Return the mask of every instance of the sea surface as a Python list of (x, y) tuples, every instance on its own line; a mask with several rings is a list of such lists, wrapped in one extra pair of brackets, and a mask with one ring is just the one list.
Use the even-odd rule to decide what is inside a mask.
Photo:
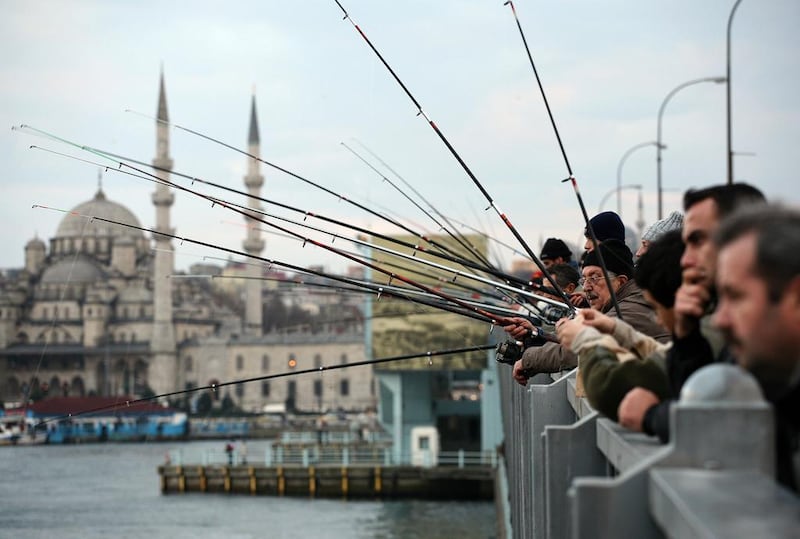
[[(172, 539), (217, 538), (243, 539), (260, 538), (399, 538), (447, 538), (484, 539), (495, 536), (495, 514), (492, 502), (450, 502), (417, 500), (389, 501), (359, 501), (218, 494), (160, 494), (157, 466), (164, 462), (168, 450), (181, 449), (186, 458), (193, 454), (221, 450), (225, 442), (210, 442), (85, 444), (81, 445), (0, 447), (0, 538), (79, 538), (83, 539), (116, 538)], [(266, 444), (251, 440), (248, 445), (249, 462), (256, 463)]]

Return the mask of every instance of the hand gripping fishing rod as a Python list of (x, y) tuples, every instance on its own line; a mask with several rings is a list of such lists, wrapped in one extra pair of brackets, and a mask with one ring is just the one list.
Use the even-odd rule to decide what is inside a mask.
[(623, 319), (602, 253), (598, 248), (598, 241), (589, 218), (579, 189), (571, 167), (548, 101), (531, 53), (515, 8), (512, 0), (506, 0), (503, 5), (509, 5), (513, 14), (524, 46), (544, 103), (562, 155), (569, 177), (561, 181), (571, 183), (575, 194), (594, 249), (597, 254), (603, 276), (606, 282), (614, 308), (619, 319)]
[(323, 372), (333, 370), (392, 362), (425, 357), (430, 358), (440, 356), (481, 351), (493, 349), (496, 345), (481, 345), (436, 351), (432, 351), (353, 362), (344, 364), (324, 365), (316, 368), (287, 371), (275, 374), (228, 381), (209, 385), (164, 393), (157, 395), (121, 401), (117, 404), (108, 405), (82, 410), (41, 421), (37, 426), (104, 411), (111, 411), (129, 408), (144, 404), (155, 400), (208, 390), (215, 392), (220, 388), (259, 381), (263, 381), (292, 376)]
[(427, 115), (423, 110), (421, 106), (392, 68), (360, 28), (352, 19), (339, 0), (334, 0), (344, 15), (344, 20), (348, 20), (369, 46), (416, 107), (418, 116), (422, 116), (431, 127), (486, 199), (511, 232), (553, 287), (566, 304), (570, 306), (570, 312), (575, 313), (576, 309), (570, 302), (569, 298), (536, 255), (525, 241), (506, 215), (498, 208), (491, 196), (437, 126)]

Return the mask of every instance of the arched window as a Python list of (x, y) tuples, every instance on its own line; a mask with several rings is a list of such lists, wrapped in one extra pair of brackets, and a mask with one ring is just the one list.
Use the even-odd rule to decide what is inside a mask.
[(343, 354), (345, 353), (341, 354), (340, 361), (341, 364), (346, 364), (348, 363), (348, 359), (347, 354)]
[[(244, 366), (244, 360), (243, 356), (237, 354), (236, 359), (236, 370), (240, 370), (239, 371), (243, 370)], [(239, 387), (238, 385), (237, 388)]]
[(314, 359), (314, 368), (318, 369), (319, 368), (322, 366), (322, 360), (320, 354), (315, 354)]
[(270, 359), (268, 355), (263, 355), (262, 358), (262, 363), (261, 367), (263, 372), (268, 372), (269, 370)]
[(193, 359), (190, 355), (185, 358), (185, 371), (188, 372), (192, 372), (193, 370)]

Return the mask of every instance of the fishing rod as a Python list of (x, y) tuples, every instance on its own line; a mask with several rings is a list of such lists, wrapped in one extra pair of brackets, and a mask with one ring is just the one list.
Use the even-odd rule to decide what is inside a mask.
[[(266, 216), (281, 220), (325, 234), (331, 235), (335, 239), (342, 238), (348, 241), (394, 256), (403, 258), (454, 274), (454, 278), (450, 279), (420, 271), (387, 260), (383, 260), (360, 253), (358, 254), (345, 250), (343, 251), (360, 257), (378, 262), (384, 265), (398, 268), (430, 279), (434, 278), (440, 283), (452, 285), (483, 295), (500, 299), (496, 296), (490, 295), (487, 291), (458, 282), (455, 277), (461, 276), (491, 286), (493, 290), (499, 286), (518, 293), (527, 293), (519, 288), (511, 286), (508, 280), (504, 283), (500, 283), (472, 274), (467, 273), (420, 258), (415, 257), (354, 238), (346, 237), (302, 223), (297, 222), (277, 216), (266, 214)], [(555, 291), (532, 281), (525, 281), (510, 275), (508, 277), (516, 281), (519, 285), (528, 287), (555, 295)], [(558, 307), (564, 307), (561, 302), (528, 292), (528, 296), (539, 301), (547, 301)], [(275, 233), (268, 230), (256, 227), (260, 232)], [(287, 236), (294, 240), (291, 236)]]
[[(487, 290), (468, 285), (464, 283), (445, 278), (439, 275), (433, 275), (427, 272), (387, 260), (383, 260), (363, 253), (356, 253), (350, 250), (342, 249), (344, 251), (356, 256), (375, 262), (379, 262), (385, 266), (396, 268), (409, 273), (422, 276), (429, 279), (434, 279), (444, 285), (451, 285), (478, 294), (501, 299), (497, 296), (487, 293)], [(223, 221), (223, 223), (236, 226), (252, 228), (259, 231), (297, 241), (297, 238), (270, 230), (250, 225)], [(304, 227), (308, 225), (288, 220), (288, 222)], [(333, 234), (329, 232), (308, 226), (313, 230), (317, 230), (326, 234)], [(354, 243), (361, 241), (350, 238), (343, 238)], [(277, 216), (264, 214), (268, 217), (282, 219)], [(421, 259), (411, 257), (415, 262), (419, 262)], [(363, 242), (367, 246), (373, 246), (369, 242)], [(334, 240), (339, 237), (334, 235)]]
[(471, 254), (488, 267), (492, 266), (490, 262), (483, 257), (483, 255), (466, 243), (460, 238), (456, 236), (416, 201), (409, 196), (393, 182), (383, 174), (357, 152), (345, 143), (339, 143), (356, 156), (360, 160), (369, 167), (393, 188), (422, 212), (438, 226), (440, 230), (444, 231), (454, 240), (467, 250)]
[[(389, 280), (396, 279), (424, 291), (431, 293), (460, 307), (471, 313), (475, 318), (485, 322), (490, 322), (493, 326), (499, 324), (505, 326), (511, 322), (505, 317), (497, 316), (479, 307), (473, 307), (458, 299), (435, 289), (407, 278), (401, 275), (390, 272), (376, 265), (365, 262), (341, 252), (341, 255), (389, 276)], [(101, 217), (82, 214), (78, 212), (34, 204), (33, 208), (47, 209), (85, 218), (126, 227), (177, 240), (224, 251), (230, 253), (280, 265), (294, 269), (299, 267), (290, 264), (284, 263), (213, 244), (156, 230), (120, 222)], [(316, 241), (308, 237), (305, 241), (339, 254), (339, 250)], [(302, 268), (305, 272), (321, 274), (308, 268)], [(279, 228), (277, 225), (266, 223)], [(334, 277), (326, 274), (328, 278)], [(336, 277), (343, 280), (346, 278)]]
[(503, 5), (509, 5), (513, 14), (531, 66), (556, 137), (564, 160), (569, 177), (561, 182), (570, 182), (577, 199), (593, 248), (597, 254), (599, 264), (609, 292), (613, 306), (618, 318), (623, 319), (620, 309), (602, 253), (598, 247), (599, 243), (588, 215), (575, 177), (572, 170), (553, 115), (531, 53), (515, 8), (512, 0), (507, 0)]
[[(98, 155), (114, 162), (121, 167), (126, 166), (145, 175), (137, 174), (117, 168), (111, 168), (107, 165), (103, 165), (92, 161), (33, 145), (31, 149), (37, 149), (90, 164), (152, 182), (169, 186), (192, 193), (222, 206), (232, 206), (242, 209), (247, 217), (251, 217), (250, 214), (256, 213), (329, 235), (335, 238), (341, 238), (400, 257), (436, 267), (455, 274), (477, 280), (493, 286), (507, 286), (441, 265), (389, 249), (370, 243), (336, 234), (307, 224), (298, 222), (260, 210), (193, 191), (168, 180), (164, 180), (145, 171), (138, 169), (120, 161), (116, 161), (110, 157), (121, 157), (114, 154), (86, 146), (80, 146), (74, 143), (30, 126), (22, 126), (48, 137)], [(514, 276), (497, 271), (491, 271), (497, 276), (503, 279), (508, 283), (512, 281), (524, 286), (537, 287), (538, 285), (531, 281), (525, 281)], [(338, 224), (371, 234), (376, 237), (414, 247), (406, 242), (356, 227), (351, 226), (341, 222), (325, 218)], [(424, 251), (430, 255), (442, 257), (448, 260), (455, 260), (462, 264), (470, 264), (467, 260), (456, 259), (444, 254), (431, 251)], [(173, 173), (201, 183), (212, 183), (202, 179), (185, 175), (180, 173)], [(305, 242), (309, 240), (294, 233), (290, 233), (285, 236), (295, 239), (301, 239)], [(541, 301), (554, 301), (538, 296), (531, 296)], [(224, 186), (218, 186), (224, 189), (230, 190), (240, 194), (245, 194)], [(294, 207), (296, 211), (309, 215), (311, 213)], [(278, 226), (259, 219), (256, 219), (266, 224), (274, 227)], [(274, 203), (284, 207), (290, 207), (281, 203)], [(161, 170), (169, 172), (166, 168)], [(556, 305), (562, 306), (561, 302)]]
[(117, 404), (105, 405), (79, 411), (40, 421), (37, 426), (45, 425), (49, 423), (68, 420), (77, 417), (104, 411), (113, 411), (130, 408), (145, 404), (156, 400), (209, 390), (215, 392), (220, 388), (255, 382), (314, 373), (321, 373), (333, 370), (394, 362), (404, 360), (427, 357), (428, 358), (489, 350), (497, 347), (492, 344), (442, 350), (435, 351), (431, 350), (424, 352), (353, 362), (343, 364), (323, 365), (315, 368), (287, 371), (279, 373), (215, 383), (203, 386), (174, 391), (146, 397), (121, 401)]
[[(447, 295), (440, 292), (435, 291), (429, 287), (403, 277), (395, 273), (386, 271), (379, 267), (368, 263), (351, 255), (341, 252), (341, 250), (326, 245), (309, 238), (305, 237), (279, 226), (257, 218), (253, 218), (252, 213), (256, 213), (265, 214), (262, 211), (228, 202), (211, 196), (200, 193), (165, 179), (159, 178), (147, 172), (122, 162), (113, 160), (102, 151), (86, 146), (80, 146), (74, 143), (30, 126), (23, 126), (23, 127), (70, 145), (75, 146), (91, 153), (95, 153), (118, 164), (120, 167), (125, 166), (151, 178), (145, 178), (134, 174), (133, 176), (173, 187), (190, 193), (210, 201), (212, 205), (217, 204), (232, 210), (247, 217), (261, 222), (267, 225), (283, 231), (295, 238), (303, 240), (304, 244), (310, 242), (325, 249), (341, 255), (358, 263), (365, 265), (389, 276), (391, 281), (392, 278), (396, 278), (418, 288), (422, 287), (423, 290), (430, 291), (442, 297), (447, 297)], [(480, 313), (494, 323), (497, 323), (496, 317), (486, 313)], [(455, 272), (466, 276), (470, 275), (450, 268), (441, 267), (448, 271)], [(554, 302), (546, 298), (536, 296), (537, 300)], [(452, 302), (458, 304), (460, 300), (456, 298), (451, 298)], [(309, 227), (327, 234), (332, 234), (332, 233)], [(236, 251), (232, 251), (238, 254), (249, 255)], [(51, 152), (61, 155), (65, 155), (58, 152)], [(85, 216), (97, 219), (101, 219), (97, 217)], [(489, 284), (498, 285), (498, 283), (491, 283)], [(430, 254), (437, 254), (432, 252), (427, 252)], [(239, 210), (235, 206), (243, 209)], [(310, 225), (300, 225), (308, 227)], [(479, 308), (471, 307), (476, 310)], [(558, 306), (564, 306), (559, 303)], [(422, 260), (417, 258), (416, 261)], [(470, 276), (474, 278), (478, 276)]]
[[(448, 217), (443, 214), (402, 176), (379, 156), (362, 142), (358, 139), (354, 138), (352, 139), (388, 170), (408, 188), (435, 213), (450, 226), (451, 229), (468, 245), (473, 249), (477, 251), (479, 250), (470, 242), (468, 238), (459, 232), (453, 225)], [(479, 231), (475, 231), (481, 234), (486, 235)]]
[(569, 298), (536, 255), (507, 216), (500, 210), (486, 189), (477, 178), (441, 131), (423, 110), (421, 106), (402, 81), (361, 29), (352, 19), (339, 0), (334, 0), (344, 15), (344, 20), (348, 20), (355, 29), (362, 37), (406, 94), (417, 108), (417, 116), (422, 116), (427, 122), (445, 145), (489, 203), (489, 207), (493, 208), (529, 256), (536, 264), (565, 303), (570, 306), (570, 312), (575, 314), (576, 310), (571, 304)]
[[(425, 235), (408, 227), (400, 222), (372, 209), (367, 206), (345, 196), (287, 169), (225, 142), (178, 124), (129, 109), (125, 111), (156, 121), (158, 123), (178, 129), (217, 144), (253, 159), (323, 191), (368, 213), (393, 225), (445, 252), (452, 252), (448, 247)], [(148, 164), (146, 165), (156, 169), (154, 165)], [(259, 199), (248, 194), (244, 195)]]
[[(140, 170), (115, 159), (121, 159), (186, 179), (193, 183), (197, 182), (267, 203), (297, 213), (303, 214), (304, 218), (313, 217), (332, 224), (384, 240), (410, 249), (414, 252), (420, 252), (481, 271), (493, 274), (500, 278), (513, 280), (513, 277), (493, 269), (487, 268), (470, 260), (427, 249), (417, 244), (412, 243), (319, 214), (283, 203), (257, 196), (213, 182), (178, 172), (92, 147), (88, 146), (83, 146), (27, 125), (21, 125), (20, 129), (27, 129), (50, 139), (61, 142), (110, 160), (121, 166), (127, 166), (135, 170)], [(177, 184), (142, 171), (147, 177), (135, 174), (67, 154), (38, 146), (33, 145), (29, 148), (40, 150), (84, 162), (110, 170), (120, 172), (144, 180), (177, 188), (185, 189)], [(261, 210), (242, 205), (237, 205), (250, 213), (268, 214)], [(236, 205), (235, 203), (215, 198), (221, 204)]]
[(532, 281), (526, 281), (515, 276), (502, 274), (507, 278), (505, 283), (490, 280), (477, 275), (468, 273), (419, 257), (409, 255), (355, 238), (349, 238), (306, 224), (297, 222), (278, 216), (265, 214), (270, 217), (281, 220), (337, 238), (342, 238), (348, 241), (395, 256), (406, 259), (444, 271), (451, 273), (455, 276), (450, 282), (454, 281), (458, 276), (474, 280), (495, 287), (500, 287), (539, 301), (543, 301), (558, 307), (569, 309), (565, 304), (559, 301), (532, 293), (524, 289), (512, 286), (508, 283), (513, 281), (520, 285), (556, 295), (556, 291), (538, 284)]

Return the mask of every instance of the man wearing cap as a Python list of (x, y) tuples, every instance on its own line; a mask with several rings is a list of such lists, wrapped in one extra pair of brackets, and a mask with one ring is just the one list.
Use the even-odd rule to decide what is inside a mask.
[[(606, 211), (598, 214), (591, 218), (589, 222), (597, 240), (600, 243), (612, 239), (618, 240), (624, 243), (625, 239), (625, 230), (624, 225), (619, 215), (612, 211)], [(584, 235), (586, 239), (584, 249), (588, 252), (593, 250), (594, 246), (589, 233), (588, 226), (584, 230)]]
[(572, 265), (576, 264), (572, 260), (572, 252), (563, 240), (556, 238), (548, 238), (545, 243), (541, 251), (540, 258), (544, 265), (548, 270), (553, 266), (559, 264), (568, 264)]
[[(669, 332), (657, 323), (654, 310), (644, 298), (641, 291), (632, 278), (634, 269), (632, 252), (621, 240), (609, 239), (600, 244), (599, 248), (608, 271), (611, 286), (615, 292), (622, 317), (627, 322), (635, 329), (662, 342), (669, 340)], [(513, 370), (513, 378), (522, 385), (526, 385), (529, 377), (539, 373), (550, 373), (577, 367), (577, 355), (555, 343), (546, 343), (541, 346), (536, 346), (525, 349), (521, 358), (515, 364)], [(604, 278), (597, 253), (593, 251), (587, 254), (581, 280), (586, 298), (591, 307), (612, 316), (616, 316), (608, 285)]]
[(642, 234), (640, 247), (636, 251), (635, 256), (639, 257), (646, 253), (650, 244), (669, 232), (682, 229), (683, 223), (683, 216), (679, 211), (674, 211), (667, 217), (657, 221), (649, 226)]

